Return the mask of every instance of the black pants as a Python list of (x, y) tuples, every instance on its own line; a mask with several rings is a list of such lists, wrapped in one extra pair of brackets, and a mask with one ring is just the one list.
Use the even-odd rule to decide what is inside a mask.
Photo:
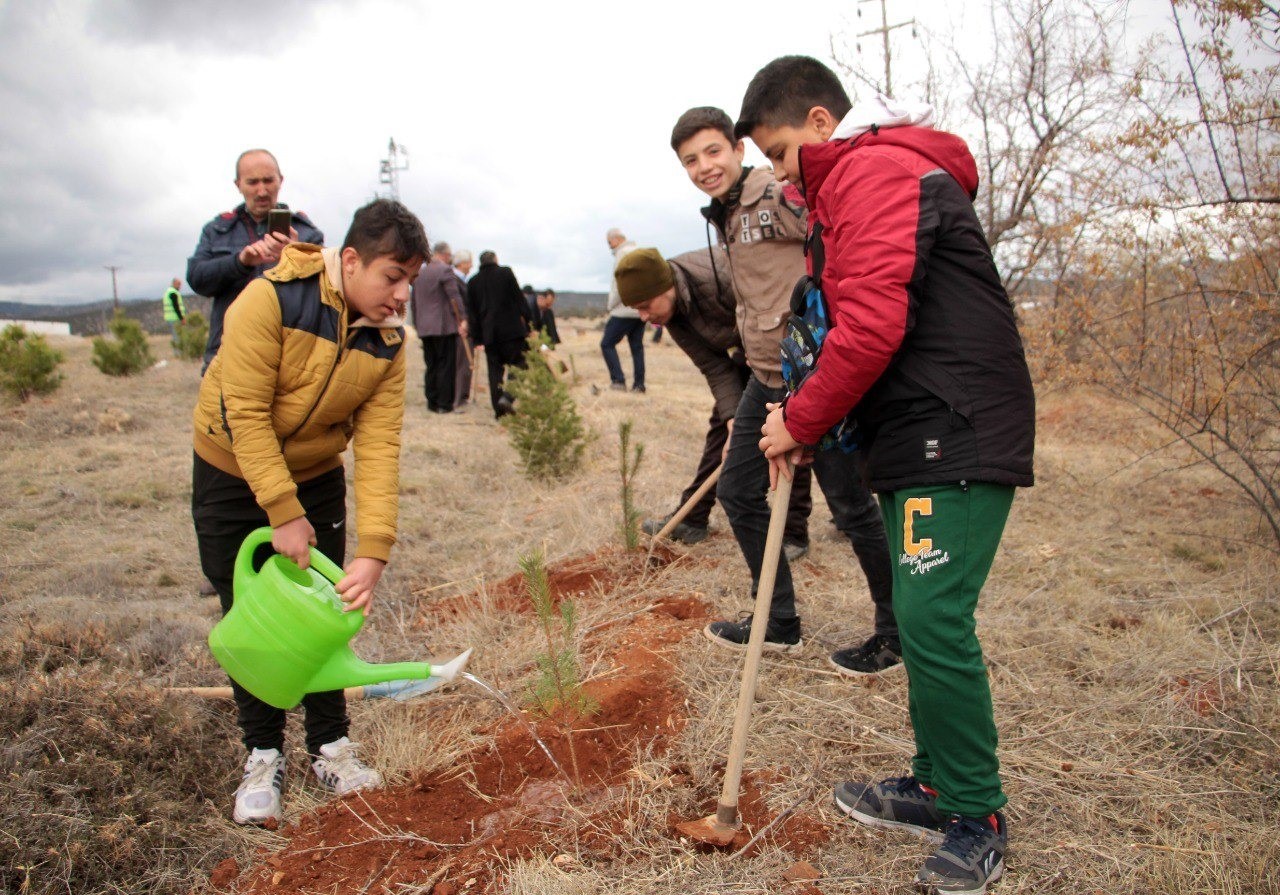
[[(812, 508), (811, 489), (812, 477), (810, 467), (799, 467), (796, 474), (783, 537), (787, 543), (808, 545), (808, 519)], [(693, 480), (681, 495), (679, 506), (683, 506), (721, 462), (724, 446), (728, 438), (728, 426), (713, 409), (709, 422), (703, 452)], [(713, 488), (692, 508), (684, 520), (686, 524), (705, 529), (717, 497), (717, 491)]]
[(453, 411), (455, 397), (458, 343), (458, 334), (426, 336), (421, 337), (423, 354), (426, 370), (424, 378), (424, 388), (428, 411)]
[[(753, 376), (747, 385), (737, 411), (728, 456), (716, 490), (751, 572), (753, 596), (760, 577), (770, 513), (766, 498), (769, 482), (768, 463), (758, 446), (762, 426), (767, 415), (766, 403), (782, 401), (785, 389), (767, 387)], [(848, 454), (835, 449), (816, 453), (812, 468), (833, 515), (837, 528), (847, 536), (865, 575), (874, 606), (875, 632), (896, 639), (899, 633), (892, 608), (892, 567), (883, 522), (877, 503), (863, 482), (863, 459), (860, 451)], [(780, 619), (796, 618), (795, 594), (789, 566), (784, 555), (780, 556), (770, 616)]]
[[(245, 480), (221, 471), (195, 455), (192, 480), (192, 509), (202, 570), (218, 592), (224, 616), (233, 604), (232, 582), (235, 558), (243, 541), (253, 530), (270, 524)], [(319, 550), (341, 567), (345, 556), (346, 485), (342, 466), (298, 485), (298, 497), (316, 534)], [(305, 695), (302, 701), (307, 753), (318, 756), (319, 747), (347, 735), (349, 725), (344, 692), (340, 690)], [(283, 749), (286, 712), (268, 705), (231, 681), (246, 749)], [(264, 545), (262, 552), (269, 553), (270, 545)]]
[(499, 417), (504, 413), (499, 406), (499, 399), (505, 396), (509, 401), (511, 397), (503, 388), (507, 367), (512, 366), (526, 368), (526, 362), (524, 353), (527, 346), (523, 339), (516, 339), (484, 346), (488, 373), (491, 402), (495, 415)]

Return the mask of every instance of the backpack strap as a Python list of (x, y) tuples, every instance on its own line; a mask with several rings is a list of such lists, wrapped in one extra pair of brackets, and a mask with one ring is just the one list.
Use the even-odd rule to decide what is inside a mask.
[(804, 244), (804, 254), (812, 259), (812, 278), (814, 282), (820, 284), (825, 266), (825, 249), (822, 237), (824, 228), (821, 222), (814, 222)]

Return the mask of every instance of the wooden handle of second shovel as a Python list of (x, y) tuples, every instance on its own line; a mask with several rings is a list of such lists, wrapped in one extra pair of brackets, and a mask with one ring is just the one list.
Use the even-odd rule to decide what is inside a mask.
[[(719, 822), (734, 826), (738, 821), (737, 805), (748, 730), (752, 713), (758, 672), (780, 556), (792, 484), (792, 478), (780, 476), (774, 493), (760, 578), (757, 590), (751, 628), (731, 743), (717, 814)], [(794, 467), (788, 471), (794, 477)]]
[(667, 537), (687, 516), (693, 508), (708, 492), (717, 482), (723, 468), (723, 461), (708, 476), (689, 499), (685, 502), (667, 522), (659, 532), (652, 537), (655, 542)]

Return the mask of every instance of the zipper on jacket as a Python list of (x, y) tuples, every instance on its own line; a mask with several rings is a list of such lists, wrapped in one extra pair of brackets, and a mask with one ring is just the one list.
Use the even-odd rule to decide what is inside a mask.
[(353, 334), (349, 329), (344, 335), (343, 339), (337, 343), (334, 361), (319, 392), (315, 401), (297, 427), (282, 438), (280, 442), (281, 452), (283, 452), (286, 442), (301, 431), (314, 413), (324, 396), (343, 355), (343, 351), (351, 340)]

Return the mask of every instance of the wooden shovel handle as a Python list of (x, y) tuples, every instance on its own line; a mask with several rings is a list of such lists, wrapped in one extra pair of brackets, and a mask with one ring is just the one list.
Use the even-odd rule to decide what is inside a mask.
[(684, 519), (691, 511), (696, 504), (700, 501), (717, 482), (723, 468), (723, 461), (708, 476), (689, 499), (685, 502), (667, 522), (660, 531), (652, 537), (655, 542), (667, 537)]
[(773, 499), (760, 578), (756, 595), (751, 627), (731, 743), (717, 814), (722, 823), (736, 823), (740, 782), (748, 732), (753, 708), (758, 672), (780, 556), (793, 479), (780, 475)]

